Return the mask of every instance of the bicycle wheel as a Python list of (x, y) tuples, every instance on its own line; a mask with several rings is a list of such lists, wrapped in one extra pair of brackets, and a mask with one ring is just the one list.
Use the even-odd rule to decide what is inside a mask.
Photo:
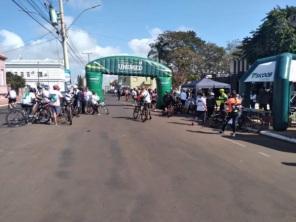
[(40, 123), (45, 124), (49, 122), (51, 117), (51, 113), (50, 111), (46, 109), (43, 109), (39, 111), (37, 115), (38, 115), (38, 119)]
[(86, 114), (90, 114), (89, 115), (93, 113), (93, 111), (94, 111), (92, 106), (88, 106), (88, 108), (87, 106), (85, 112), (86, 110)]
[(145, 108), (143, 108), (141, 112), (141, 118), (142, 122), (145, 122), (148, 118), (148, 110)]
[(14, 109), (10, 110), (8, 114), (6, 116), (6, 122), (9, 127), (13, 127), (25, 125), (27, 122), (25, 117), (22, 111), (20, 110), (19, 110)]
[(98, 110), (98, 111), (100, 114), (109, 115), (109, 111), (107, 107), (104, 105), (99, 105)]
[(139, 114), (139, 110), (140, 111), (138, 106), (137, 105), (134, 109), (133, 113), (133, 117), (134, 119), (138, 119)]
[(72, 121), (73, 117), (71, 108), (69, 107), (67, 107), (66, 110), (67, 120), (70, 126), (71, 124), (72, 126)]

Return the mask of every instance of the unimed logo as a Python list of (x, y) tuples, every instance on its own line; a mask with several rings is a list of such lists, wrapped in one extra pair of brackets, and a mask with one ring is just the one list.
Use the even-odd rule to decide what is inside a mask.
[(118, 70), (121, 71), (142, 71), (143, 69), (142, 61), (138, 61), (140, 62), (137, 64), (121, 63), (118, 64)]

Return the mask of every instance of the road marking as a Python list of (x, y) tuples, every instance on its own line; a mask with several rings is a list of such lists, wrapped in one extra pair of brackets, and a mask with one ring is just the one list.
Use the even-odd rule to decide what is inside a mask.
[(241, 147), (246, 147), (246, 145), (240, 143), (226, 138), (222, 137), (222, 139), (232, 143)]
[(270, 155), (263, 152), (258, 152), (259, 154), (269, 158), (270, 156)]

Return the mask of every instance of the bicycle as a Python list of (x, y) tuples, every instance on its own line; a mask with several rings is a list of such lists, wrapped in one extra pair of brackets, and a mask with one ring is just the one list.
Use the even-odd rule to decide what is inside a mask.
[(257, 112), (253, 111), (249, 109), (244, 109), (238, 119), (238, 129), (241, 129), (246, 128), (248, 131), (248, 127), (249, 128), (253, 129), (259, 132), (260, 131), (265, 127), (264, 121), (261, 115)]
[(69, 123), (67, 124), (71, 125), (73, 124), (73, 120), (72, 105), (72, 99), (70, 98), (64, 97), (63, 105), (61, 107), (61, 112), (59, 116), (58, 115), (60, 122)]
[(135, 107), (133, 113), (133, 117), (135, 120), (139, 118), (140, 116), (141, 121), (144, 122), (147, 120), (148, 120), (148, 116), (149, 112), (148, 109), (148, 104), (146, 103), (138, 103)]
[(49, 122), (51, 117), (51, 113), (49, 109), (49, 102), (48, 102), (44, 100), (37, 100), (36, 103), (38, 103), (37, 109), (34, 115), (31, 114), (31, 108), (34, 106), (27, 106), (23, 105), (22, 108), (16, 108), (10, 109), (6, 116), (6, 122), (9, 127), (13, 127), (26, 125), (28, 122), (34, 123), (38, 122), (42, 124), (45, 124)]
[(102, 101), (103, 102), (98, 102), (98, 110), (99, 114), (109, 115), (109, 110), (105, 103)]

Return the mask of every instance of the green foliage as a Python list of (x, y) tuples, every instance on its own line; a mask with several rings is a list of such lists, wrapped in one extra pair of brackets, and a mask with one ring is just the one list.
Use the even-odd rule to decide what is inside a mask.
[(223, 48), (211, 43), (208, 43), (198, 37), (194, 31), (181, 32), (181, 31), (176, 32), (168, 31), (166, 33), (160, 34), (155, 42), (150, 45), (151, 47), (148, 57), (155, 59), (169, 66), (173, 71), (173, 83), (174, 87), (177, 87), (189, 80), (195, 79), (199, 79), (208, 74), (215, 74), (228, 72), (228, 67), (229, 63), (227, 58), (226, 52)]
[(79, 89), (82, 89), (84, 87), (83, 82), (83, 77), (80, 75), (78, 75), (77, 78), (77, 85)]
[(251, 32), (251, 36), (244, 39), (240, 48), (241, 50), (241, 55), (247, 57), (248, 61), (252, 63), (260, 58), (272, 56), (285, 52), (296, 53), (296, 28), (292, 26), (290, 19), (293, 15), (296, 15), (296, 7), (291, 7), (287, 6), (286, 8), (275, 8), (268, 13), (262, 24), (258, 27), (256, 31)]
[(7, 80), (7, 84), (11, 86), (11, 88), (15, 89), (17, 92), (20, 88), (24, 88), (25, 86), (25, 79), (22, 77), (14, 74), (10, 72), (7, 72), (6, 75)]

